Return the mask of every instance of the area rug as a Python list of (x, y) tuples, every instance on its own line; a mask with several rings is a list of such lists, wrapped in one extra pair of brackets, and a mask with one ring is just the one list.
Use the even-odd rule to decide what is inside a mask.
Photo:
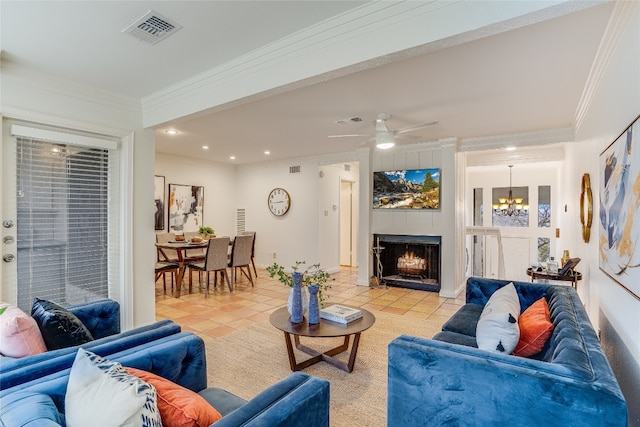
[[(402, 334), (431, 337), (440, 330), (441, 324), (432, 321), (415, 319), (382, 312), (375, 312), (376, 322), (370, 329), (362, 333), (354, 371), (347, 373), (324, 362), (306, 368), (304, 372), (330, 381), (331, 406), (330, 411), (331, 426), (340, 427), (366, 426), (371, 427), (386, 426), (387, 370), (387, 347), (390, 341)], [(283, 334), (266, 321), (249, 328), (207, 341), (208, 385), (225, 389), (248, 400), (269, 386), (291, 374)], [(340, 344), (343, 339), (313, 339), (302, 337), (301, 342), (319, 350), (326, 350)], [(296, 350), (297, 361), (305, 360), (309, 356)], [(336, 357), (346, 362), (348, 357), (344, 353)]]

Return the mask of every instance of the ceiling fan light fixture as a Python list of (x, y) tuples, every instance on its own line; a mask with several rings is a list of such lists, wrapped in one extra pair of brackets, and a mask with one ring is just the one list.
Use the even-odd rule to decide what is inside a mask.
[(395, 144), (393, 133), (386, 131), (380, 131), (376, 133), (376, 144), (377, 148), (385, 150), (392, 148)]

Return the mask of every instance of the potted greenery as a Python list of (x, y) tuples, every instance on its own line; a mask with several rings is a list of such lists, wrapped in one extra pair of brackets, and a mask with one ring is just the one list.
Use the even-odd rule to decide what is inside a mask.
[(205, 239), (207, 239), (211, 237), (215, 237), (215, 232), (213, 228), (208, 226), (202, 226), (198, 229), (198, 233)]
[(302, 273), (302, 287), (307, 287), (313, 285), (318, 285), (318, 298), (321, 305), (324, 306), (324, 302), (326, 298), (326, 293), (331, 287), (328, 280), (336, 280), (331, 278), (329, 273), (325, 269), (321, 268), (319, 263), (313, 265), (307, 268), (303, 271), (299, 271), (302, 265), (307, 263), (304, 261), (296, 261), (295, 265), (291, 267), (292, 273), (286, 273), (284, 266), (275, 263), (265, 269), (271, 278), (277, 277), (280, 282), (286, 286), (294, 288), (294, 280), (293, 275), (296, 273)]

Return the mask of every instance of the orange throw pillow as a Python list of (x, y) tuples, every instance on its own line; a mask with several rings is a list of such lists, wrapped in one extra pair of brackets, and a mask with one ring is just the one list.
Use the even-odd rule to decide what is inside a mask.
[(518, 343), (512, 354), (518, 356), (525, 357), (529, 357), (539, 353), (543, 348), (545, 344), (552, 334), (554, 327), (550, 319), (550, 312), (545, 298), (544, 297), (535, 302), (522, 313), (518, 320), (520, 331), (520, 338)]
[(156, 388), (158, 398), (157, 403), (164, 427), (207, 427), (222, 418), (222, 415), (203, 398), (196, 393), (155, 374), (129, 367), (124, 368), (130, 374), (135, 376), (152, 385)]

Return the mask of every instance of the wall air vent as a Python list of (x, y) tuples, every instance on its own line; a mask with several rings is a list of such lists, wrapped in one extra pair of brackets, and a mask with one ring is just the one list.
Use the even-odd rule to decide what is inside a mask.
[(294, 174), (301, 173), (301, 166), (299, 165), (295, 166), (290, 166), (289, 168), (289, 172), (290, 174)]
[(182, 28), (182, 26), (175, 22), (161, 15), (154, 11), (149, 10), (146, 14), (123, 30), (122, 32), (153, 45), (159, 42)]
[(236, 214), (236, 236), (245, 232), (246, 220), (246, 212), (244, 208), (238, 208)]
[(351, 170), (351, 165), (349, 164), (344, 164), (344, 169), (346, 172), (350, 172)]

